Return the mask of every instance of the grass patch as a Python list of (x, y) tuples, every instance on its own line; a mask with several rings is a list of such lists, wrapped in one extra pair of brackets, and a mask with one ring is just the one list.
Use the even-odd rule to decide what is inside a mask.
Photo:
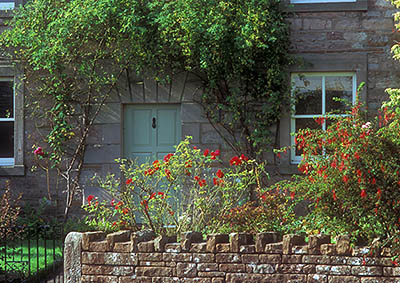
[(22, 240), (17, 243), (10, 242), (5, 245), (0, 246), (0, 269), (2, 273), (22, 273), (27, 276), (37, 273), (51, 266), (62, 259), (62, 240), (47, 240), (41, 239), (35, 240)]

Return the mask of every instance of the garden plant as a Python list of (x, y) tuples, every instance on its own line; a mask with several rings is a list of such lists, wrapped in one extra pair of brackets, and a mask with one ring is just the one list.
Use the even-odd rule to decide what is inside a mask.
[(283, 187), (289, 191), (294, 202), (309, 202), (310, 213), (303, 218), (298, 220), (296, 225), (291, 228), (297, 232), (304, 232), (308, 234), (324, 233), (334, 235), (346, 233), (350, 235), (354, 243), (362, 241), (390, 248), (394, 254), (400, 254), (400, 103), (400, 92), (396, 90), (388, 90), (391, 99), (383, 104), (376, 121), (372, 122), (367, 120), (362, 104), (358, 103), (344, 117), (329, 115), (315, 118), (315, 122), (321, 125), (327, 122), (327, 130), (317, 129), (303, 129), (296, 134), (295, 141), (297, 149), (303, 151), (302, 160), (298, 167), (302, 174), (290, 182), (280, 183), (274, 185)]
[[(117, 230), (123, 227), (135, 230), (140, 229), (141, 224), (159, 234), (173, 234), (190, 230), (204, 232), (215, 232), (228, 227), (246, 225), (240, 230), (254, 230), (257, 225), (264, 229), (276, 228), (268, 225), (270, 221), (274, 221), (281, 225), (281, 218), (276, 216), (280, 213), (284, 214), (284, 206), (275, 205), (279, 209), (274, 212), (268, 209), (268, 204), (258, 206), (256, 223), (234, 223), (235, 210), (245, 209), (236, 206), (244, 205), (250, 208), (248, 202), (252, 193), (259, 195), (261, 200), (267, 198), (267, 192), (263, 192), (263, 185), (268, 176), (264, 167), (266, 163), (259, 163), (243, 155), (231, 157), (229, 168), (217, 168), (220, 154), (219, 150), (211, 151), (207, 149), (203, 151), (190, 145), (188, 137), (176, 147), (176, 151), (167, 155), (162, 159), (142, 164), (120, 159), (120, 167), (125, 177), (124, 185), (120, 187), (121, 181), (112, 175), (100, 181), (101, 187), (111, 194), (113, 198), (110, 203), (106, 201), (99, 202), (95, 196), (90, 195), (84, 209), (90, 214), (87, 219), (87, 223), (93, 227), (107, 231)], [(252, 208), (258, 205), (253, 203)]]

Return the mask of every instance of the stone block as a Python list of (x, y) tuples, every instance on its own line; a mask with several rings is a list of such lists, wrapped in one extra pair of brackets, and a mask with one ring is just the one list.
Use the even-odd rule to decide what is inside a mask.
[(239, 254), (231, 253), (227, 253), (225, 254), (216, 254), (215, 258), (217, 263), (239, 263), (241, 262), (241, 258)]
[(316, 273), (319, 274), (338, 275), (351, 275), (351, 267), (349, 266), (339, 266), (321, 265), (317, 265), (316, 268)]
[(89, 248), (89, 243), (91, 242), (104, 240), (105, 236), (105, 233), (103, 232), (87, 232), (82, 234), (82, 249), (84, 250), (88, 250)]
[(352, 275), (361, 276), (381, 276), (383, 273), (382, 267), (372, 266), (354, 266), (350, 269), (352, 270)]
[(334, 244), (322, 244), (320, 247), (321, 254), (326, 255), (336, 255), (336, 245)]
[(215, 260), (215, 255), (211, 253), (193, 253), (193, 262), (197, 263), (210, 262), (214, 262)]
[(223, 277), (219, 278), (212, 278), (212, 283), (225, 283), (225, 278)]
[(192, 138), (191, 142), (194, 143), (200, 143), (200, 124), (198, 123), (184, 123), (182, 126), (182, 138), (186, 137), (187, 136), (191, 136)]
[(157, 253), (153, 252), (155, 253), (137, 253), (139, 261), (162, 261), (163, 259), (163, 254), (161, 253)]
[(205, 116), (202, 108), (199, 104), (195, 103), (183, 103), (181, 106), (181, 118), (183, 123), (203, 123), (208, 122), (207, 118)]
[(89, 245), (89, 251), (96, 252), (102, 252), (111, 251), (111, 249), (108, 242), (105, 239), (104, 241), (94, 242), (90, 242)]
[(217, 263), (199, 263), (197, 266), (197, 270), (203, 272), (205, 272), (218, 271), (218, 267), (219, 267)]
[(203, 241), (203, 238), (201, 233), (200, 232), (188, 231), (189, 232), (184, 232), (181, 236), (181, 247), (183, 251), (189, 251), (192, 243), (199, 243)]
[(347, 235), (340, 235), (336, 237), (336, 251), (338, 255), (351, 255), (352, 253), (352, 251), (350, 245), (350, 237)]
[(357, 277), (353, 276), (328, 276), (328, 282), (331, 283), (359, 283), (360, 281), (361, 280)]
[(197, 273), (197, 265), (194, 263), (178, 263), (177, 266), (176, 271), (177, 269), (177, 276), (180, 277), (196, 277)]
[(75, 232), (71, 232), (65, 237), (64, 250), (64, 281), (67, 283), (80, 282), (82, 274), (81, 260), (81, 256), (83, 243), (82, 239), (84, 234)]
[(223, 277), (227, 274), (224, 272), (217, 271), (214, 271), (210, 272), (198, 272), (198, 277), (207, 277), (211, 278), (218, 277)]
[[(302, 255), (282, 255), (282, 263), (301, 263), (303, 262), (302, 260)], [(304, 263), (308, 263), (306, 262), (304, 262)]]
[(127, 253), (132, 251), (132, 243), (130, 242), (124, 242), (120, 243), (118, 242), (114, 244), (113, 252), (122, 252)]
[(207, 235), (207, 244), (206, 246), (207, 252), (215, 252), (216, 250), (216, 244), (223, 243), (229, 243), (229, 236), (225, 234), (209, 234), (211, 235)]
[(261, 254), (260, 256), (259, 254), (259, 259), (260, 263), (272, 263), (277, 264), (282, 262), (282, 258), (281, 255), (277, 254)]
[(250, 269), (249, 271), (252, 273), (269, 274), (275, 273), (276, 271), (276, 265), (269, 264), (263, 263), (265, 264), (251, 264), (247, 266), (251, 268)]
[(245, 264), (229, 263), (221, 263), (219, 266), (219, 270), (223, 272), (230, 272), (228, 273), (236, 272), (234, 273), (241, 272), (246, 272), (246, 266)]
[(255, 253), (255, 245), (241, 245), (239, 249), (239, 252), (242, 253)]
[(265, 246), (265, 253), (273, 253), (282, 254), (283, 250), (283, 243), (281, 242), (277, 243), (267, 244)]
[(225, 243), (223, 244), (216, 244), (216, 252), (219, 253), (228, 253), (232, 250), (230, 250), (230, 245), (229, 243)]
[(265, 246), (266, 244), (275, 243), (279, 240), (279, 234), (275, 232), (266, 232), (262, 233), (258, 233), (256, 234), (255, 243), (256, 252), (259, 253), (263, 253), (265, 250)]
[(177, 241), (177, 237), (175, 236), (169, 236), (161, 235), (157, 237), (153, 240), (154, 242), (154, 247), (156, 252), (164, 252), (165, 250), (165, 245), (168, 243), (173, 243)]
[(121, 276), (125, 276), (134, 274), (134, 267), (132, 266), (117, 266), (97, 265), (89, 265), (83, 264), (82, 267), (82, 274), (85, 275), (108, 275)]
[(156, 277), (160, 276), (161, 277), (170, 277), (174, 276), (173, 273), (173, 269), (169, 267), (144, 267), (140, 266), (142, 267), (136, 267), (136, 275), (139, 276)]
[(133, 251), (137, 251), (137, 245), (142, 242), (147, 242), (153, 240), (155, 237), (156, 236), (154, 232), (150, 230), (143, 230), (131, 234), (132, 250)]
[(260, 262), (260, 259), (258, 254), (243, 254), (242, 253), (241, 258), (242, 263), (248, 263), (255, 264)]
[(165, 246), (165, 250), (166, 252), (177, 253), (181, 252), (182, 248), (181, 250), (181, 244), (179, 243), (167, 243)]
[(90, 282), (103, 283), (119, 283), (119, 280), (117, 276), (110, 276), (104, 275), (106, 276), (99, 275), (95, 276), (91, 275), (83, 275), (81, 278), (81, 282), (84, 283)]
[(106, 236), (106, 240), (111, 248), (113, 248), (115, 243), (118, 242), (126, 242), (130, 240), (130, 236), (131, 232), (127, 230), (123, 231), (120, 231), (109, 234)]
[(302, 258), (303, 263), (310, 264), (308, 263), (322, 264), (324, 265), (331, 264), (331, 257), (327, 255), (304, 255)]
[(327, 275), (315, 274), (308, 274), (307, 277), (307, 283), (327, 283), (328, 277)]
[(104, 255), (106, 253), (94, 252), (82, 252), (81, 257), (82, 264), (105, 264)]
[(151, 253), (155, 251), (154, 243), (154, 239), (153, 241), (143, 242), (139, 243), (137, 246), (137, 250), (140, 252), (147, 253)]
[(190, 251), (191, 252), (205, 252), (207, 251), (206, 247), (207, 249), (207, 243), (192, 243), (192, 245)]
[(193, 255), (190, 253), (172, 253), (166, 252), (164, 253), (163, 254), (163, 260), (169, 262), (188, 262), (192, 261)]
[(308, 238), (308, 250), (309, 254), (320, 254), (320, 246), (323, 244), (329, 244), (330, 242), (330, 236), (321, 234), (317, 234), (319, 235), (310, 235)]
[(384, 267), (383, 270), (383, 275), (386, 276), (400, 276), (400, 267)]
[[(137, 254), (133, 253), (124, 253), (106, 252), (108, 253), (104, 253), (103, 257), (104, 259), (104, 263), (107, 265), (128, 265), (135, 266), (139, 263), (138, 262)], [(90, 263), (94, 264), (98, 264), (95, 260)]]
[(292, 250), (293, 246), (304, 245), (305, 245), (305, 241), (304, 236), (301, 236), (292, 234), (288, 234), (283, 236), (283, 245), (282, 243), (283, 254), (292, 254)]
[(253, 236), (252, 234), (242, 233), (231, 233), (229, 236), (229, 242), (231, 247), (231, 251), (234, 252), (239, 252), (240, 250), (240, 246), (245, 245), (249, 245), (254, 243), (253, 240)]
[(102, 137), (101, 139), (102, 143), (107, 144), (120, 144), (121, 142), (121, 130), (120, 123), (116, 124), (105, 124), (101, 126), (102, 128)]

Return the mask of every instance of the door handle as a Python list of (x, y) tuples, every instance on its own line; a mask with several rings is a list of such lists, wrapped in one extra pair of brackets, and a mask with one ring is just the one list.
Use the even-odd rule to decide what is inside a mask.
[(155, 129), (156, 127), (156, 119), (154, 116), (152, 119), (152, 128)]

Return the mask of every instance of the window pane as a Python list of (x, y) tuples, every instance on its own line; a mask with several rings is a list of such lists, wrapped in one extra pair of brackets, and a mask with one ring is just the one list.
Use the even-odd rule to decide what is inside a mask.
[[(300, 129), (310, 128), (311, 129), (321, 129), (321, 126), (312, 118), (299, 118), (295, 120), (295, 129), (297, 134)], [(301, 155), (303, 151), (302, 150), (298, 150), (296, 146), (296, 156), (300, 156)]]
[(322, 114), (322, 77), (320, 76), (310, 77), (312, 76), (293, 76), (294, 89), (294, 93), (297, 99), (295, 115), (305, 114)]
[(344, 111), (350, 109), (342, 102), (338, 101), (334, 101), (333, 98), (336, 97), (341, 99), (345, 99), (349, 102), (352, 103), (352, 98), (353, 80), (351, 76), (327, 76), (325, 80), (326, 84), (326, 112), (336, 111), (334, 110), (339, 110), (339, 113), (343, 113)]
[(0, 158), (10, 158), (14, 157), (14, 122), (0, 122)]
[(13, 118), (13, 82), (11, 81), (0, 81), (0, 118)]

